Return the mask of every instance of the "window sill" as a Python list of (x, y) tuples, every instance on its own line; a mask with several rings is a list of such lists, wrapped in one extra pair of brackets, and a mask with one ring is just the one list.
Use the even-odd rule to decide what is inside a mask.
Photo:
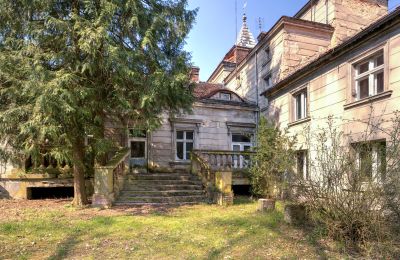
[(288, 127), (290, 127), (304, 123), (311, 121), (311, 118), (309, 117), (308, 117), (301, 119), (290, 123), (289, 122)]
[(344, 110), (345, 110), (360, 106), (382, 99), (387, 98), (391, 96), (393, 91), (392, 90), (388, 90), (373, 96), (349, 103), (344, 105)]

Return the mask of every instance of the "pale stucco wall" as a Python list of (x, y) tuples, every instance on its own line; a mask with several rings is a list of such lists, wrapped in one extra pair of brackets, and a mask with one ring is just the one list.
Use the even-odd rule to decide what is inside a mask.
[[(251, 108), (232, 105), (208, 104), (197, 102), (194, 105), (192, 114), (187, 114), (177, 115), (172, 125), (169, 116), (166, 114), (163, 115), (163, 121), (161, 127), (155, 131), (151, 133), (150, 142), (150, 163), (152, 167), (169, 168), (171, 162), (175, 162), (175, 133), (173, 128), (184, 130), (194, 130), (195, 134), (195, 140), (194, 145), (195, 149), (216, 150), (231, 150), (231, 136), (229, 135), (227, 122), (232, 122), (250, 124), (255, 124), (255, 109)], [(244, 131), (249, 130), (244, 127)]]
[[(308, 77), (290, 85), (270, 98), (270, 106), (265, 115), (271, 119), (276, 120), (282, 129), (288, 128), (290, 134), (301, 136), (304, 131), (304, 127), (309, 125), (312, 132), (326, 124), (328, 116), (332, 115), (336, 120), (336, 126), (338, 130), (350, 135), (354, 142), (365, 132), (366, 124), (354, 122), (359, 120), (364, 121), (368, 120), (371, 114), (374, 120), (383, 119), (389, 119), (393, 117), (396, 110), (400, 110), (400, 28), (387, 33), (384, 37), (376, 38), (330, 63), (322, 67)], [(387, 95), (383, 98), (351, 107), (348, 106), (355, 103), (351, 95), (351, 85), (353, 81), (351, 72), (355, 61), (360, 57), (367, 56), (380, 50), (384, 50), (386, 79), (385, 86)], [(303, 86), (307, 86), (309, 95), (309, 114), (311, 121), (292, 126), (293, 119), (290, 112), (293, 107), (294, 103), (291, 92)], [(370, 140), (385, 138), (384, 132), (379, 132), (370, 136)], [(300, 137), (299, 144), (301, 147), (304, 140)]]

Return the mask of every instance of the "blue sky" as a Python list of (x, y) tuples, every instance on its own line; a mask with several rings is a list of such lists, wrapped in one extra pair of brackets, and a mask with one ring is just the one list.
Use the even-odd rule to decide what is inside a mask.
[[(235, 22), (236, 18), (235, 11), (235, 0), (189, 0), (189, 9), (200, 7), (196, 22), (187, 40), (186, 50), (192, 53), (192, 61), (195, 65), (200, 67), (200, 79), (205, 82), (226, 53), (233, 45), (236, 39), (236, 27)], [(284, 15), (293, 16), (308, 0), (281, 0), (277, 1), (271, 0), (237, 0), (237, 29), (240, 30), (244, 3), (247, 2), (247, 6), (246, 11), (248, 19), (248, 25), (255, 38), (258, 36), (259, 32), (258, 18), (260, 17), (262, 21), (262, 29), (265, 31), (272, 27), (279, 18)], [(400, 0), (389, 0), (389, 9), (400, 4)]]

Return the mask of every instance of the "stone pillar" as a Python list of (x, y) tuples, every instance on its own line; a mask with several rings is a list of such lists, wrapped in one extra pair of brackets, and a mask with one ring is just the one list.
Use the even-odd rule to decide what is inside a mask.
[(94, 192), (92, 204), (93, 206), (102, 207), (111, 207), (114, 200), (114, 193), (113, 189), (114, 185), (113, 174), (113, 169), (108, 167), (96, 167), (94, 175)]
[(275, 199), (259, 199), (258, 202), (258, 206), (257, 210), (261, 212), (267, 212), (275, 210)]
[(218, 195), (217, 200), (218, 205), (229, 206), (229, 205), (233, 205), (233, 200), (232, 181), (232, 172), (216, 172), (215, 175), (216, 186), (220, 192)]

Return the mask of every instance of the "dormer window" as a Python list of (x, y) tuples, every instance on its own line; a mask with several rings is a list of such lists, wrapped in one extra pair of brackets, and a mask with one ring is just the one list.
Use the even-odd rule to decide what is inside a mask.
[(222, 92), (221, 92), (219, 96), (221, 100), (223, 100), (230, 101), (231, 99), (232, 98), (230, 93)]

